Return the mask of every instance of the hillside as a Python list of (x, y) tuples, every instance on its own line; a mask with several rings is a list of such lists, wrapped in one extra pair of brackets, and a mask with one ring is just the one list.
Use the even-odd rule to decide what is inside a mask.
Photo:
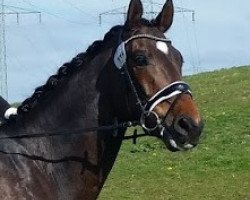
[(130, 141), (124, 142), (116, 163), (103, 190), (99, 199), (104, 200), (140, 199), (145, 200), (157, 199), (192, 200), (245, 200), (250, 199), (250, 77), (250, 66), (245, 66), (190, 76), (184, 79), (192, 86), (194, 97), (197, 101), (205, 122), (205, 126), (204, 135), (200, 145), (193, 151), (173, 153), (166, 151), (161, 142), (156, 139), (150, 138), (139, 139), (137, 146), (132, 145)]

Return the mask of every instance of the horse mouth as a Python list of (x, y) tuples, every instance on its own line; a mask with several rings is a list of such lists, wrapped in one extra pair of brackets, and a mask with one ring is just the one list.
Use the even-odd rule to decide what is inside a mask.
[(197, 143), (193, 143), (189, 142), (189, 140), (185, 138), (179, 138), (175, 137), (173, 132), (171, 131), (165, 129), (167, 128), (163, 128), (161, 133), (162, 139), (169, 151), (170, 150), (171, 152), (182, 151), (187, 151), (193, 149), (196, 145), (197, 147)]

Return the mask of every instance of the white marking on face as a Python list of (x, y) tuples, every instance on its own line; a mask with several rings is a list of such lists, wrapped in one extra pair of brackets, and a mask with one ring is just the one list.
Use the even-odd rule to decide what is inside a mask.
[(168, 54), (169, 50), (168, 46), (167, 46), (166, 42), (158, 41), (156, 43), (157, 50), (158, 49), (164, 53), (164, 54)]

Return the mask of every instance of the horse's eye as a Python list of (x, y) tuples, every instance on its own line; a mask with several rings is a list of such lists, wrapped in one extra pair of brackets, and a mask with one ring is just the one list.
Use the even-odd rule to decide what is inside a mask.
[(144, 66), (148, 65), (148, 61), (145, 55), (136, 55), (135, 57), (135, 61), (137, 66)]

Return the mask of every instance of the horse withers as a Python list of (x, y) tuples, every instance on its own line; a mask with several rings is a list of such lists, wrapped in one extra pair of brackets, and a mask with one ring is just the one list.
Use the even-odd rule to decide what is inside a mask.
[(163, 140), (170, 151), (187, 150), (197, 146), (202, 129), (202, 120), (191, 94), (188, 84), (181, 81), (183, 60), (179, 51), (173, 47), (169, 39), (166, 39), (164, 34), (171, 26), (174, 12), (172, 0), (168, 0), (157, 17), (151, 21), (142, 18), (143, 8), (140, 0), (131, 0), (127, 15), (127, 20), (123, 26), (115, 26), (107, 33), (102, 41), (96, 41), (83, 53), (78, 54), (72, 61), (64, 64), (55, 75), (51, 76), (45, 84), (37, 88), (31, 96), (18, 107), (18, 114), (15, 119), (3, 124), (0, 128), (0, 199), (36, 199), (59, 200), (79, 199), (92, 200), (97, 198), (109, 173), (112, 168), (123, 140), (127, 125), (134, 124), (142, 126), (148, 135), (155, 136)]

